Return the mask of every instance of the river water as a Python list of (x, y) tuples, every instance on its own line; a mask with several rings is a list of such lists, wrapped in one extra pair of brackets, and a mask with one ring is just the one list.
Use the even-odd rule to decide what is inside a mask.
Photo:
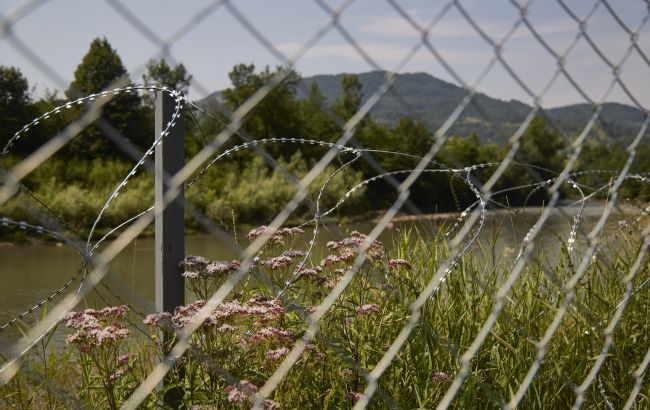
[[(4, 323), (61, 287), (80, 268), (80, 256), (76, 251), (65, 245), (54, 243), (35, 244), (0, 247), (0, 325)], [(124, 303), (132, 304), (140, 312), (149, 313), (153, 311), (154, 286), (153, 262), (154, 258), (154, 238), (135, 239), (112, 263), (110, 271), (99, 290), (88, 295), (77, 308), (104, 306), (107, 300), (110, 304)], [(489, 249), (494, 240), (495, 230), (500, 226), (495, 248), (498, 255), (506, 260), (516, 255), (519, 244), (540, 214), (541, 208), (530, 208), (514, 212), (510, 210), (489, 212), (484, 227), (479, 234), (479, 244)], [(559, 251), (560, 243), (558, 236), (566, 241), (577, 208), (569, 207), (554, 211), (541, 233), (540, 241), (536, 242), (552, 255)], [(186, 255), (200, 255), (212, 259), (228, 260), (238, 258), (238, 254), (230, 241), (226, 242), (209, 235), (195, 235), (186, 237)], [(403, 231), (415, 228), (426, 237), (441, 229), (448, 230), (456, 217), (439, 215), (429, 219), (406, 220), (391, 223), (380, 238), (389, 248), (394, 238)], [(324, 253), (324, 244), (331, 239), (339, 239), (352, 230), (369, 233), (375, 225), (373, 221), (346, 226), (327, 225), (319, 235), (313, 261), (318, 262)], [(601, 215), (603, 207), (593, 206), (586, 209), (577, 242), (577, 250), (586, 248), (585, 236)], [(603, 232), (603, 238), (614, 237), (618, 230), (618, 222), (623, 219), (632, 223), (637, 212), (625, 209), (625, 215), (616, 212), (611, 216)], [(244, 237), (249, 227), (238, 233), (239, 242), (244, 246), (248, 243)], [(38, 318), (42, 311), (38, 308), (35, 314), (28, 315), (24, 321), (29, 322)], [(17, 335), (17, 329), (4, 331), (0, 336)], [(75, 291), (80, 284), (77, 280), (66, 292)], [(312, 233), (308, 230), (302, 237), (307, 243)], [(63, 336), (56, 336), (55, 343), (60, 344)], [(53, 303), (61, 298), (55, 298)]]

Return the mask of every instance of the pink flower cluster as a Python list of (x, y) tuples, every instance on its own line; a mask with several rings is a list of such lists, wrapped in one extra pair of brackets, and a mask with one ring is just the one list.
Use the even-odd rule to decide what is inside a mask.
[(243, 404), (250, 401), (255, 394), (257, 393), (258, 389), (256, 385), (247, 380), (241, 380), (239, 383), (227, 386), (224, 390), (228, 393), (228, 401), (231, 403)]
[(138, 356), (134, 353), (126, 353), (128, 354), (123, 354), (118, 357), (118, 364), (119, 366), (123, 366), (127, 364), (136, 358)]
[(253, 241), (259, 237), (263, 235), (270, 235), (270, 236), (267, 242), (267, 246), (280, 246), (284, 244), (284, 238), (288, 236), (294, 236), (299, 235), (304, 233), (304, 229), (297, 227), (287, 227), (278, 229), (274, 229), (267, 226), (261, 226), (250, 231), (246, 236), (249, 241)]
[(324, 360), (324, 354), (318, 350), (316, 345), (309, 343), (305, 345), (305, 352), (309, 353), (310, 357), (311, 355), (317, 363), (322, 363)]
[(234, 260), (229, 262), (225, 261), (210, 261), (207, 259), (200, 256), (189, 256), (179, 263), (179, 264), (185, 271), (181, 274), (188, 279), (193, 279), (217, 277), (222, 277), (235, 271), (239, 268), (241, 262)]
[(190, 255), (180, 262), (179, 266), (187, 270), (196, 269), (204, 269), (205, 267), (210, 261), (202, 256), (198, 256)]
[(341, 257), (334, 255), (329, 255), (323, 259), (320, 264), (325, 267), (331, 266), (341, 261)]
[(278, 361), (283, 357), (287, 355), (290, 351), (287, 347), (282, 347), (280, 348), (268, 351), (265, 353), (265, 357), (267, 361), (273, 362)]
[(143, 321), (143, 323), (147, 325), (154, 326), (159, 324), (164, 321), (171, 321), (172, 317), (171, 313), (167, 312), (158, 312), (160, 313), (155, 313), (147, 315)]
[[(225, 388), (225, 392), (228, 393), (228, 400), (230, 403), (241, 404), (248, 404), (252, 403), (253, 396), (257, 393), (258, 389), (256, 385), (247, 380), (242, 380), (236, 384), (230, 385)], [(263, 410), (277, 410), (281, 408), (280, 404), (272, 400), (266, 399), (263, 403)]]
[(272, 400), (268, 399), (266, 399), (263, 404), (263, 406), (264, 410), (277, 410), (281, 408), (281, 405), (278, 403)]
[(272, 342), (280, 344), (288, 344), (294, 342), (294, 335), (292, 331), (274, 327), (265, 327), (256, 332), (249, 336), (247, 342), (250, 344), (258, 344), (266, 342)]
[(312, 268), (304, 268), (298, 271), (298, 277), (308, 280), (317, 284), (325, 284), (327, 278), (319, 274), (324, 270), (320, 266), (316, 266)]
[(129, 310), (128, 305), (121, 305), (119, 306), (108, 306), (99, 310), (91, 309), (86, 309), (82, 312), (69, 312), (64, 318), (68, 327), (78, 328), (77, 324), (90, 317), (100, 320), (120, 319), (124, 317)]
[(372, 313), (379, 313), (379, 310), (378, 305), (373, 303), (374, 304), (367, 304), (360, 306), (356, 308), (356, 313), (362, 315)]
[(404, 259), (390, 259), (388, 262), (388, 268), (392, 270), (395, 270), (401, 267), (407, 270), (412, 270), (412, 266), (409, 262)]
[[(346, 262), (350, 262), (357, 256), (359, 249), (363, 242), (367, 239), (367, 235), (359, 233), (358, 231), (353, 231), (349, 236), (340, 241), (331, 241), (326, 244), (327, 248), (331, 251), (338, 251), (338, 255), (330, 255), (321, 261), (321, 266), (330, 266), (342, 261)], [(367, 251), (367, 256), (371, 261), (376, 262), (380, 261), (385, 256), (385, 248), (382, 242), (375, 240), (370, 245)]]
[(298, 273), (298, 276), (309, 279), (316, 279), (320, 277), (318, 273), (322, 272), (322, 268), (318, 267), (310, 268), (305, 268), (301, 269)]
[(361, 393), (357, 392), (351, 392), (353, 391), (349, 392), (345, 395), (345, 399), (349, 401), (353, 401), (355, 402), (363, 398), (365, 396)]
[(280, 299), (267, 300), (259, 297), (250, 299), (245, 303), (246, 310), (245, 314), (254, 317), (258, 323), (267, 323), (273, 321), (278, 320), (285, 310)]
[(66, 342), (71, 343), (78, 344), (82, 350), (87, 350), (94, 346), (101, 346), (105, 344), (116, 344), (128, 336), (129, 332), (122, 324), (117, 321), (125, 316), (129, 309), (125, 304), (124, 306), (106, 307), (100, 310), (88, 309), (82, 312), (70, 312), (63, 318), (67, 326), (77, 330), (73, 334), (67, 337)]
[(305, 252), (298, 250), (287, 250), (282, 253), (282, 256), (284, 256), (292, 258), (303, 257), (305, 254)]
[(354, 377), (354, 372), (352, 369), (346, 368), (344, 368), (340, 370), (339, 375), (344, 378), (347, 379), (353, 379)]
[(261, 265), (271, 270), (278, 270), (286, 268), (294, 262), (292, 257), (281, 255), (283, 256), (279, 256), (259, 261), (260, 265)]
[[(254, 319), (255, 323), (266, 323), (277, 320), (285, 310), (282, 306), (280, 300), (264, 300), (260, 298), (252, 298), (244, 303), (234, 300), (216, 305), (216, 307), (207, 317), (203, 324), (205, 326), (219, 326), (217, 330), (222, 333), (231, 333), (237, 329), (227, 322), (231, 320), (249, 318)], [(204, 307), (207, 302), (204, 300), (198, 300), (187, 305), (177, 307), (172, 316), (170, 313), (164, 312), (148, 315), (144, 323), (150, 325), (156, 325), (163, 319), (171, 318), (173, 326), (177, 328), (183, 328), (192, 322), (199, 310)]]
[(452, 376), (447, 373), (439, 371), (437, 371), (433, 373), (432, 378), (433, 381), (440, 383), (450, 384), (453, 380)]

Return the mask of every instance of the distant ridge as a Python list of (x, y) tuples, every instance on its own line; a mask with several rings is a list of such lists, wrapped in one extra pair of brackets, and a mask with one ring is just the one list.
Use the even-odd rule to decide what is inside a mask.
[[(466, 89), (433, 77), (425, 73), (404, 73), (396, 75), (390, 91), (384, 95), (371, 111), (371, 115), (376, 121), (392, 125), (404, 116), (425, 122), (431, 130), (438, 129), (450, 115), (466, 95)], [(508, 140), (531, 110), (530, 106), (516, 100), (506, 101), (494, 98), (482, 93), (476, 93), (472, 101), (451, 128), (450, 133), (466, 136), (475, 131), (483, 142), (503, 142)], [(627, 105), (616, 103), (604, 103), (602, 107), (599, 124), (594, 128), (595, 137), (602, 142), (610, 136), (620, 143), (629, 143), (639, 131), (645, 115), (641, 110)], [(554, 124), (570, 137), (579, 134), (593, 115), (593, 108), (588, 104), (577, 104), (545, 110)], [(341, 83), (344, 73), (334, 75), (319, 75), (302, 78), (302, 86), (297, 91), (298, 98), (305, 98), (312, 82), (316, 83), (329, 104), (333, 103), (342, 93)], [(379, 71), (357, 74), (362, 87), (362, 95), (366, 98), (382, 85), (386, 73)], [(220, 99), (221, 94), (220, 90), (200, 102), (206, 104), (215, 99)]]

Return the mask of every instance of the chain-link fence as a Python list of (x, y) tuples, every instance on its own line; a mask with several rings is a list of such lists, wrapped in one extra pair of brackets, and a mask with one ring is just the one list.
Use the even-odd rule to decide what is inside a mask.
[[(201, 298), (174, 312), (176, 334), (163, 359), (142, 370), (127, 359), (132, 380), (122, 401), (112, 397), (103, 405), (129, 407), (175, 403), (217, 405), (229, 401), (260, 408), (274, 408), (278, 402), (299, 403), (300, 395), (319, 391), (307, 374), (325, 374), (327, 366), (342, 368), (336, 382), (320, 380), (323, 390), (319, 397), (301, 397), (310, 406), (338, 406), (342, 400), (354, 408), (468, 405), (541, 408), (559, 401), (579, 406), (641, 408), (648, 404), (648, 384), (644, 377), (650, 360), (648, 332), (648, 210), (647, 128), (650, 122), (643, 79), (650, 68), (647, 52), (649, 4), (641, 2), (634, 27), (620, 13), (618, 4), (597, 0), (583, 13), (567, 2), (508, 2), (514, 18), (496, 35), (464, 1), (440, 2), (428, 22), (397, 1), (381, 3), (417, 39), (388, 67), (351, 31), (346, 16), (358, 1), (312, 2), (326, 20), (290, 47), (271, 40), (235, 1), (216, 1), (205, 5), (164, 38), (124, 2), (110, 0), (105, 3), (155, 49), (134, 72), (143, 73), (150, 56), (178, 64), (172, 48), (217, 12), (236, 23), (282, 66), (241, 95), (223, 93), (209, 104), (188, 99), (180, 92), (158, 84), (132, 85), (125, 76), (93, 95), (68, 95), (17, 130), (5, 144), (0, 204), (22, 210), (23, 219), (6, 216), (2, 220), (5, 231), (50, 236), (75, 249), (83, 263), (62, 286), (3, 320), (3, 361), (0, 376), (10, 404), (12, 383), (21, 378), (72, 406), (84, 406), (77, 395), (37, 372), (30, 355), (47, 341), (64, 317), (75, 322), (69, 312), (91, 295), (115, 302), (129, 299), (130, 324), (151, 347), (161, 345), (141, 321), (154, 308), (127, 295), (134, 290), (111, 273), (111, 262), (152, 226), (152, 222), (184, 192), (188, 219), (239, 255), (235, 264), (188, 257), (183, 263), (186, 281), (201, 280), (204, 270), (213, 276), (193, 293)], [(86, 241), (48, 200), (30, 189), (29, 178), (45, 163), (89, 135), (90, 130), (134, 163), (97, 210)], [(336, 130), (327, 141), (288, 132), (265, 133), (283, 108), (277, 97), (290, 83), (306, 101), (316, 94), (294, 78), (296, 68), (324, 37), (334, 33), (377, 74), (354, 105), (346, 105), (345, 85), (337, 103), (321, 104), (318, 114)], [(292, 190), (265, 227), (250, 231), (245, 248), (197, 199), (211, 187), (202, 184), (215, 170), (237, 161), (252, 166), (252, 158), (261, 158)], [(159, 202), (117, 223), (109, 212), (138, 175), (163, 171), (150, 157), (183, 117), (197, 143), (178, 173), (163, 176), (168, 189)], [(122, 97), (171, 94), (175, 104), (173, 116), (145, 149), (106, 111)], [(413, 59), (425, 54), (460, 90), (438, 123), (403, 89), (395, 86)], [(15, 30), (47, 1), (30, 1), (2, 14), (1, 40), (52, 83), (67, 89), (67, 80)], [(465, 24), (470, 36), (490, 51), (471, 56), (477, 75), (468, 81), (455, 62), (439, 50), (438, 30), (453, 14)], [(388, 100), (390, 109), (428, 125), (428, 136), (414, 152), (406, 134), (392, 147), (373, 118)], [(331, 223), (339, 211), (361, 194), (379, 204), (366, 234), (345, 234)], [(529, 104), (513, 104), (511, 116), (502, 116), (479, 90), (493, 72), (500, 69)], [(599, 100), (580, 78), (586, 74), (570, 64), (581, 46), (593, 52), (597, 67), (611, 73)], [(531, 8), (551, 5), (568, 21), (571, 34), (561, 46), (529, 17)], [(615, 59), (589, 29), (595, 15), (607, 16), (619, 30)], [(267, 354), (253, 376), (229, 361), (235, 357), (248, 367), (253, 356), (232, 356), (229, 349), (245, 351), (255, 337), (265, 339)], [(12, 154), (41, 124), (64, 119), (54, 133), (19, 160)], [(488, 132), (503, 146), (490, 145), (481, 156), (468, 156), (474, 147), (454, 135), (467, 131)], [(585, 103), (561, 114), (542, 103), (558, 86)], [(459, 210), (439, 225), (423, 214), (443, 196)], [(536, 78), (534, 87), (521, 71), (539, 58), (554, 62), (544, 83)], [(533, 40), (539, 49), (529, 53), (526, 63), (508, 58), (521, 35)], [(211, 376), (199, 381), (223, 394), (209, 399), (191, 389), (201, 371)], [(514, 224), (525, 226), (523, 237), (500, 246), (500, 230), (515, 229)], [(84, 348), (92, 350), (112, 337), (104, 326)], [(210, 94), (203, 78), (192, 78), (192, 90), (204, 96)], [(407, 235), (395, 228), (405, 219), (422, 222)], [(297, 168), (287, 164), (296, 152), (314, 157)], [(27, 323), (23, 336), (11, 342), (7, 330)], [(272, 253), (293, 240), (303, 249)], [(344, 184), (332, 202), (324, 199), (336, 184)], [(634, 78), (623, 75), (630, 65), (643, 74)], [(627, 106), (607, 103), (615, 95), (625, 99)], [(578, 110), (582, 118), (571, 124), (566, 118)], [(214, 351), (206, 349), (207, 340), (218, 340)], [(109, 382), (113, 390), (126, 368)], [(540, 207), (527, 211), (525, 205), (536, 200)], [(265, 297), (251, 297), (250, 285)], [(157, 385), (173, 386), (161, 394)], [(220, 335), (235, 332), (240, 339)], [(324, 247), (322, 237), (334, 239)], [(437, 189), (441, 180), (450, 188)]]

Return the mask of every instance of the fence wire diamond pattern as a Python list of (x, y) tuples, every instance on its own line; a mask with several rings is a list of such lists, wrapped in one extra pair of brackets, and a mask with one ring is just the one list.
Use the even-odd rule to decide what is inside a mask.
[[(228, 277), (213, 289), (176, 336), (164, 360), (157, 362), (120, 405), (128, 409), (157, 403), (150, 398), (182, 365), (182, 358), (191, 353), (233, 387), (247, 384), (196, 345), (197, 336), (216, 311), (229, 302), (260, 266), (260, 258), (301, 206), (312, 212), (297, 229), (309, 231), (305, 251), (291, 257), (298, 261), (274, 292), (274, 300), (299, 313), (304, 332), (286, 349), (260, 386), (248, 392), (252, 408), (268, 408), (276, 392), (316, 344), (328, 346), (327, 352), (360, 375), (350, 407), (403, 407), (381, 380), (401, 360), (411, 340), (425, 336), (456, 361), (450, 373), (434, 373), (431, 379), (441, 387), (437, 408), (447, 408), (461, 401), (468, 390), (478, 389), (498, 407), (517, 408), (539, 396), (535, 383), (552, 354), (561, 327), (578, 317), (591, 326), (585, 337), (594, 337), (594, 351), (573, 352), (588, 362), (585, 373), (556, 370), (563, 389), (572, 391), (572, 406), (643, 407), (648, 404), (648, 384), (645, 376), (650, 360), (649, 337), (634, 335), (645, 356), (620, 358), (627, 366), (630, 391), (612, 391), (602, 374), (608, 359), (622, 355), (614, 340), (630, 310), (647, 318), (648, 251), (650, 246), (649, 208), (634, 213), (621, 203), (621, 187), (631, 180), (647, 186), (650, 176), (632, 171), (641, 146), (648, 143), (650, 112), (637, 91), (646, 84), (635, 84), (621, 74), (631, 59), (640, 60), (647, 71), (650, 64), (643, 41), (650, 15), (650, 3), (634, 28), (619, 15), (616, 3), (599, 0), (581, 17), (566, 0), (553, 2), (573, 24), (574, 37), (563, 49), (553, 45), (528, 15), (535, 1), (509, 1), (517, 16), (501, 36), (495, 36), (472, 12), (467, 2), (458, 0), (436, 4), (437, 13), (425, 22), (396, 0), (383, 2), (419, 38), (389, 67), (384, 66), (350, 28), (346, 16), (359, 1), (348, 0), (334, 6), (323, 0), (313, 0), (313, 5), (326, 19), (289, 54), (250, 19), (236, 1), (215, 1), (205, 6), (163, 38), (123, 1), (107, 0), (106, 4), (157, 50), (150, 58), (163, 57), (173, 65), (181, 61), (171, 49), (217, 13), (235, 22), (282, 66), (232, 111), (222, 105), (218, 114), (175, 90), (154, 84), (134, 85), (122, 77), (101, 92), (70, 100), (39, 116), (16, 132), (2, 151), (7, 158), (37, 125), (79, 108), (82, 114), (24, 158), (3, 169), (0, 205), (17, 200), (30, 216), (28, 222), (3, 216), (3, 229), (53, 237), (74, 248), (84, 262), (63, 286), (2, 323), (0, 331), (4, 333), (39, 312), (43, 313), (18, 340), (11, 341), (1, 333), (3, 359), (0, 380), (5, 387), (19, 376), (40, 384), (27, 358), (74, 307), (95, 291), (108, 292), (113, 300), (122, 300), (125, 286), (110, 273), (111, 262), (125, 249), (183, 192), (188, 192), (209, 171), (246, 150), (254, 152), (295, 187), (292, 197), (244, 249), (189, 199), (185, 207), (202, 228), (237, 251), (240, 262), (230, 269)], [(445, 245), (445, 256), (428, 267), (431, 272), (413, 298), (403, 300), (404, 318), (394, 336), (368, 369), (331, 339), (323, 322), (372, 262), (377, 243), (404, 209), (417, 214), (419, 206), (410, 197), (420, 181), (430, 175), (445, 175), (462, 183), (473, 200), (436, 240)], [(327, 108), (325, 113), (341, 130), (331, 142), (293, 136), (258, 139), (247, 134), (246, 123), (261, 103), (291, 78), (294, 69), (323, 38), (334, 34), (341, 37), (356, 56), (383, 76), (348, 119)], [(32, 173), (92, 125), (98, 127), (102, 134), (136, 163), (104, 202), (85, 241), (24, 183)], [(422, 119), (417, 108), (393, 87), (399, 74), (419, 55), (427, 55), (465, 94), (432, 134), (423, 156), (364, 146), (358, 133), (373, 110), (389, 96), (412, 118)], [(382, 179), (395, 199), (376, 219), (367, 235), (358, 235), (347, 267), (314, 306), (304, 306), (293, 291), (316, 255), (319, 235), (334, 233), (325, 221), (357, 193)], [(532, 104), (521, 122), (512, 128), (502, 159), (448, 167), (437, 162), (470, 108), (493, 126), (500, 126), (478, 91), (493, 71), (500, 68)], [(96, 230), (115, 201), (137, 174), (155, 171), (160, 166), (151, 160), (156, 147), (171, 133), (182, 115), (188, 123), (196, 117), (219, 123), (221, 130), (210, 136), (176, 175), (163, 175), (168, 188), (161, 202), (100, 233)], [(465, 272), (466, 260), (479, 246), (479, 236), (488, 229), (490, 212), (500, 207), (513, 214), (521, 211), (502, 202), (506, 190), (545, 191), (546, 201), (501, 276), (485, 277), (482, 272)], [(170, 94), (176, 103), (174, 115), (144, 153), (103, 116), (104, 108), (126, 94)], [(604, 106), (617, 91), (645, 116), (626, 143), (623, 165), (617, 170), (581, 170), (581, 155), (595, 135), (613, 141), (603, 118)], [(454, 296), (449, 287), (454, 275), (463, 276), (492, 299), (485, 320), (471, 327), (468, 343), (444, 335), (424, 319), (436, 305)], [(456, 13), (490, 51), (488, 58), (476, 58), (477, 76), (469, 81), (437, 45), (436, 29)], [(23, 3), (1, 17), (0, 41), (7, 44), (52, 83), (67, 89), (67, 80), (14, 29), (49, 2), (36, 0)], [(526, 132), (540, 116), (567, 142), (567, 155), (553, 176), (521, 157)], [(519, 63), (510, 60), (508, 48), (525, 31), (556, 66), (542, 87), (529, 85)], [(566, 131), (542, 101), (561, 82), (588, 104), (591, 116), (581, 130)], [(540, 269), (546, 288), (538, 289), (544, 310), (528, 313), (530, 321), (540, 324), (536, 333), (505, 326), (523, 296), (514, 290), (530, 274), (532, 265)], [(474, 367), (499, 359), (485, 356), (484, 344), (495, 340), (503, 344), (524, 367), (516, 384), (503, 385), (474, 373)], [(624, 215), (639, 241), (625, 267), (613, 266), (604, 251), (603, 231), (614, 215)], [(595, 265), (625, 273), (617, 279), (621, 292), (606, 316), (590, 313), (598, 301), (584, 296)], [(541, 235), (557, 214), (572, 221), (564, 237), (563, 260), (569, 273), (565, 278), (540, 260)], [(588, 47), (612, 75), (601, 98), (593, 99), (580, 80), (581, 73), (571, 63), (578, 47)], [(600, 12), (612, 18), (629, 39), (616, 59), (609, 55), (589, 31), (590, 21)], [(300, 176), (290, 172), (276, 154), (278, 146), (322, 150), (323, 154)], [(360, 163), (375, 174), (347, 188), (343, 196), (324, 207), (322, 199), (335, 177)], [(152, 306), (131, 304), (131, 326), (153, 343), (141, 322)], [(607, 199), (590, 229), (584, 223), (587, 204), (598, 195)], [(533, 182), (526, 186), (502, 188), (513, 172), (529, 173)], [(408, 156), (415, 165), (409, 170), (393, 170), (381, 159)], [(74, 392), (51, 388), (65, 402), (82, 407)], [(603, 174), (610, 180), (602, 186), (588, 186), (582, 177)], [(508, 345), (506, 331), (527, 341), (525, 351)], [(206, 96), (210, 88), (198, 78), (192, 81), (193, 89)], [(562, 198), (570, 191), (576, 213), (568, 214)], [(260, 282), (273, 285), (274, 275), (258, 273)], [(143, 73), (147, 59), (134, 72)]]

